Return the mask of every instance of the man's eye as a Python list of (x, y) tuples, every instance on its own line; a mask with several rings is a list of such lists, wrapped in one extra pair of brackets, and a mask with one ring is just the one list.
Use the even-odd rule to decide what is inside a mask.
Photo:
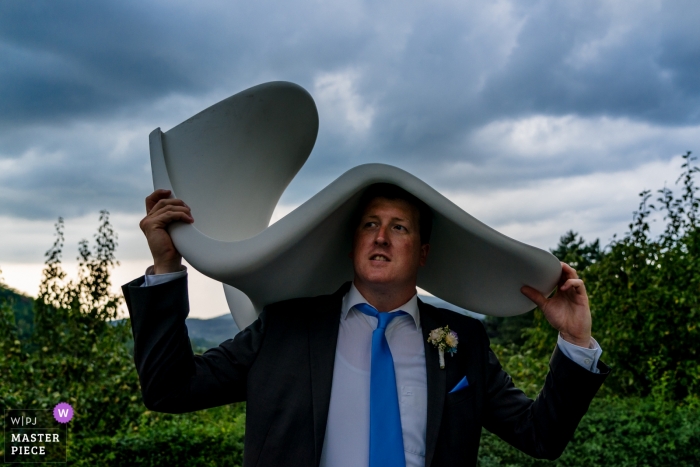
[(408, 231), (407, 230), (404, 226), (400, 225), (396, 225), (394, 228), (398, 230), (404, 231)]

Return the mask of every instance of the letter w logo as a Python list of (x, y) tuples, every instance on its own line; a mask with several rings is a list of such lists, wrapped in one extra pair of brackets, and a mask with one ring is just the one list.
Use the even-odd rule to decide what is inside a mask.
[(59, 417), (64, 418), (68, 416), (68, 409), (58, 409)]

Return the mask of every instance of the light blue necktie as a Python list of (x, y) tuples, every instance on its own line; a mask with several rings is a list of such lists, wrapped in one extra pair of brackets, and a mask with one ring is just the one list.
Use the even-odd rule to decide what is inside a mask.
[(399, 405), (393, 359), (385, 334), (386, 327), (393, 318), (407, 314), (402, 311), (390, 313), (384, 312), (379, 312), (368, 304), (363, 303), (355, 305), (356, 309), (365, 314), (377, 318), (378, 324), (372, 335), (371, 372), (370, 383), (370, 452), (369, 467), (406, 467)]

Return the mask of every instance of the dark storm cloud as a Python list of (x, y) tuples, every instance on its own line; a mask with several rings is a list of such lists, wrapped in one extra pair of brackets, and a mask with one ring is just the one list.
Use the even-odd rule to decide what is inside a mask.
[(0, 36), (3, 65), (0, 75), (0, 91), (4, 97), (0, 103), (0, 118), (3, 123), (44, 122), (79, 116), (109, 113), (141, 99), (151, 100), (164, 92), (197, 92), (197, 76), (191, 72), (186, 59), (173, 53), (181, 41), (177, 36), (168, 37), (168, 47), (160, 47), (163, 25), (155, 11), (140, 11), (128, 2), (65, 2), (37, 1), (33, 2), (1, 2), (0, 7)]
[[(314, 71), (316, 61), (332, 66), (339, 58), (332, 46), (344, 39), (342, 26), (336, 29), (328, 27), (315, 37), (313, 25), (266, 2), (256, 2), (257, 10), (244, 3), (216, 3), (138, 2), (37, 1), (0, 3), (0, 49), (3, 65), (0, 75), (0, 91), (4, 97), (0, 103), (0, 122), (31, 122), (99, 115), (112, 115), (125, 107), (144, 106), (170, 94), (203, 95), (213, 88), (229, 86), (237, 90), (246, 82), (283, 75), (301, 80)], [(352, 55), (342, 53), (343, 60), (352, 59)], [(334, 40), (327, 37), (335, 32), (339, 33)], [(363, 31), (357, 29), (354, 34), (361, 36)], [(353, 46), (351, 38), (346, 45)]]
[[(426, 37), (418, 37), (397, 72), (408, 78), (409, 89), (394, 89), (385, 97), (383, 119), (377, 126), (382, 129), (381, 140), (405, 153), (415, 151), (422, 154), (431, 148), (440, 149), (439, 153), (452, 153), (450, 145), (478, 125), (505, 118), (514, 118), (536, 114), (622, 117), (672, 126), (700, 123), (700, 43), (700, 8), (692, 2), (665, 3), (662, 10), (630, 8), (611, 17), (615, 9), (605, 2), (539, 2), (519, 9), (516, 15), (523, 21), (515, 43), (501, 64), (496, 44), (472, 44), (460, 37), (459, 20), (444, 20)], [(483, 52), (492, 54), (493, 62), (473, 60), (478, 54), (475, 48), (484, 48)], [(473, 82), (482, 75), (483, 85)]]
[[(691, 1), (657, 3), (525, 1), (415, 4), (388, 1), (376, 6), (359, 2), (313, 2), (302, 0), (294, 2), (0, 2), (0, 170), (0, 214), (32, 218), (76, 215), (102, 208), (132, 212), (142, 209), (142, 199), (150, 188), (147, 134), (158, 125), (165, 130), (220, 99), (260, 82), (281, 79), (297, 82), (312, 92), (320, 108), (321, 128), (315, 151), (283, 199), (290, 204), (301, 202), (345, 170), (364, 162), (388, 162), (420, 175), (439, 188), (495, 187), (558, 176), (615, 170), (674, 155), (691, 148), (669, 145), (674, 136), (683, 144), (690, 139), (681, 129), (700, 123), (700, 9)], [(515, 144), (519, 121), (538, 116), (574, 119), (561, 124), (580, 126), (583, 140), (609, 128), (604, 119), (618, 119), (616, 131), (648, 132), (646, 125), (680, 130), (652, 139), (615, 141), (576, 149), (563, 145), (565, 152), (544, 157), (529, 155), (527, 146)], [(541, 136), (556, 137), (556, 128)]]
[[(309, 85), (316, 71), (356, 66), (364, 71), (359, 91), (379, 105), (376, 133), (382, 142), (416, 148), (427, 142), (449, 138), (467, 126), (505, 116), (534, 113), (597, 115), (621, 115), (671, 123), (695, 123), (699, 117), (700, 34), (698, 8), (691, 1), (666, 3), (656, 11), (654, 5), (619, 13), (607, 2), (522, 2), (502, 11), (448, 4), (430, 7), (406, 6), (406, 11), (391, 19), (392, 8), (377, 12), (361, 4), (346, 9), (322, 7), (311, 2), (268, 3), (214, 3), (192, 4), (127, 2), (32, 2), (0, 3), (0, 40), (2, 57), (0, 118), (9, 122), (97, 113), (112, 113), (121, 106), (142, 105), (170, 93), (203, 94), (214, 88), (264, 77), (291, 76)], [(514, 33), (506, 28), (519, 28), (513, 45), (504, 55), (503, 42)], [(481, 22), (490, 21), (496, 34), (489, 34)]]
[(678, 2), (664, 2), (657, 6), (651, 4), (645, 9), (630, 9), (611, 16), (615, 9), (596, 2), (550, 3), (551, 7), (530, 16), (519, 35), (518, 45), (507, 65), (491, 78), (480, 97), (482, 109), (491, 109), (491, 116), (535, 113), (621, 116), (670, 125), (700, 123), (700, 82), (697, 78), (700, 67), (700, 30), (697, 26), (700, 10), (696, 2), (682, 1)]
[(147, 127), (114, 127), (102, 128), (92, 123), (59, 127), (20, 128), (12, 135), (16, 138), (9, 145), (19, 146), (19, 141), (30, 141), (30, 147), (17, 157), (0, 160), (0, 214), (29, 219), (45, 219), (80, 216), (103, 208), (114, 212), (132, 212), (142, 208), (144, 195), (151, 187), (146, 144), (133, 134), (147, 132)]

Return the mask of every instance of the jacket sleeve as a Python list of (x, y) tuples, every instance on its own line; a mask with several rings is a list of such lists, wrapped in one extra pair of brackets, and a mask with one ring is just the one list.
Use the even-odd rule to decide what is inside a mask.
[(487, 404), (484, 421), (484, 427), (518, 449), (534, 457), (554, 460), (561, 456), (596, 393), (609, 373), (611, 368), (601, 362), (597, 363), (600, 373), (594, 373), (583, 368), (565, 356), (557, 346), (550, 360), (550, 369), (543, 388), (535, 400), (531, 400), (520, 390), (515, 387), (510, 377), (502, 368), (495, 354), (489, 348), (488, 353), (488, 363)]
[(264, 314), (249, 327), (230, 339), (200, 356), (193, 354), (185, 322), (189, 309), (186, 277), (162, 284), (149, 287), (140, 287), (145, 278), (141, 277), (122, 287), (131, 320), (134, 342), (134, 358), (140, 382), (144, 404), (151, 410), (170, 413), (184, 413), (218, 406), (246, 399), (248, 371), (255, 360), (263, 341), (265, 330)]

